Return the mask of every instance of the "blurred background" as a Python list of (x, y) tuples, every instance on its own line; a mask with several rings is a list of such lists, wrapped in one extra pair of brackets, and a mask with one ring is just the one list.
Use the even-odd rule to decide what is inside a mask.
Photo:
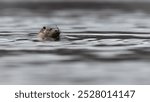
[[(0, 0), (0, 84), (27, 84), (34, 85), (41, 84), (39, 85), (64, 84), (74, 85), (83, 84), (95, 84), (99, 85), (103, 84), (112, 85), (117, 85), (150, 84), (150, 13), (150, 0)], [(55, 26), (57, 25), (61, 31), (61, 37), (59, 41), (38, 41), (37, 34), (43, 26), (57, 27)]]
[[(54, 1), (76, 1), (74, 0), (0, 0), (1, 1), (3, 1), (8, 2), (6, 1), (11, 2), (15, 2), (13, 1), (17, 2), (20, 1), (27, 2), (25, 1), (36, 2), (40, 2), (38, 1), (42, 2), (49, 1), (47, 2)], [(93, 1), (91, 2), (100, 1), (107, 1), (111, 2), (115, 1), (119, 2), (117, 1), (126, 1), (124, 2), (129, 1), (135, 1), (135, 2), (139, 1), (143, 2), (144, 1), (150, 1), (148, 0), (92, 0)], [(80, 2), (85, 1), (91, 1), (91, 0), (75, 0), (78, 1), (82, 1)]]

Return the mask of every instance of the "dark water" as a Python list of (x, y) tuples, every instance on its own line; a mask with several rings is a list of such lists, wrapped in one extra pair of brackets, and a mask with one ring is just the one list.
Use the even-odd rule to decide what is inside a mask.
[[(150, 18), (150, 14), (139, 11), (134, 11), (130, 12), (119, 10), (108, 9), (96, 10), (73, 9), (69, 10), (53, 10), (55, 11), (45, 10), (13, 9), (5, 9), (1, 10), (0, 19), (0, 84), (150, 84)], [(62, 32), (60, 41), (46, 41), (44, 42), (38, 41), (36, 34), (40, 29), (44, 25), (48, 25), (52, 26), (56, 25), (60, 28)]]

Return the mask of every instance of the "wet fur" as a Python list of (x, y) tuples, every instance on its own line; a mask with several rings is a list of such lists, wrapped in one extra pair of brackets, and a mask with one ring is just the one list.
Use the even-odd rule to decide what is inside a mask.
[(58, 27), (54, 28), (47, 27), (43, 27), (38, 34), (38, 37), (42, 40), (55, 40), (53, 41), (58, 40), (59, 40), (60, 36), (60, 31)]

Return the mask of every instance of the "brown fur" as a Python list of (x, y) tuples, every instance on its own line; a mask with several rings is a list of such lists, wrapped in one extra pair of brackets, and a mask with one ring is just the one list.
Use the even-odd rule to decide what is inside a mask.
[(43, 27), (38, 34), (38, 37), (42, 40), (59, 40), (60, 35), (60, 31), (58, 27), (57, 28), (53, 28)]

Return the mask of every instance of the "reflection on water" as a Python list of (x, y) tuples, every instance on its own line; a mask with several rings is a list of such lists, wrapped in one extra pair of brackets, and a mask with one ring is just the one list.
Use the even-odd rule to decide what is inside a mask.
[[(57, 10), (51, 12), (47, 10), (32, 12), (34, 11), (23, 9), (17, 12), (12, 13), (8, 13), (13, 11), (3, 12), (0, 17), (0, 84), (150, 84), (150, 70), (149, 66), (150, 56), (150, 14), (139, 12), (128, 12), (116, 10), (77, 10), (79, 9), (71, 10), (65, 10), (61, 11)], [(55, 25), (55, 24), (59, 26), (62, 32), (60, 41), (46, 41), (42, 42), (37, 40), (36, 34), (40, 29), (44, 25)]]

